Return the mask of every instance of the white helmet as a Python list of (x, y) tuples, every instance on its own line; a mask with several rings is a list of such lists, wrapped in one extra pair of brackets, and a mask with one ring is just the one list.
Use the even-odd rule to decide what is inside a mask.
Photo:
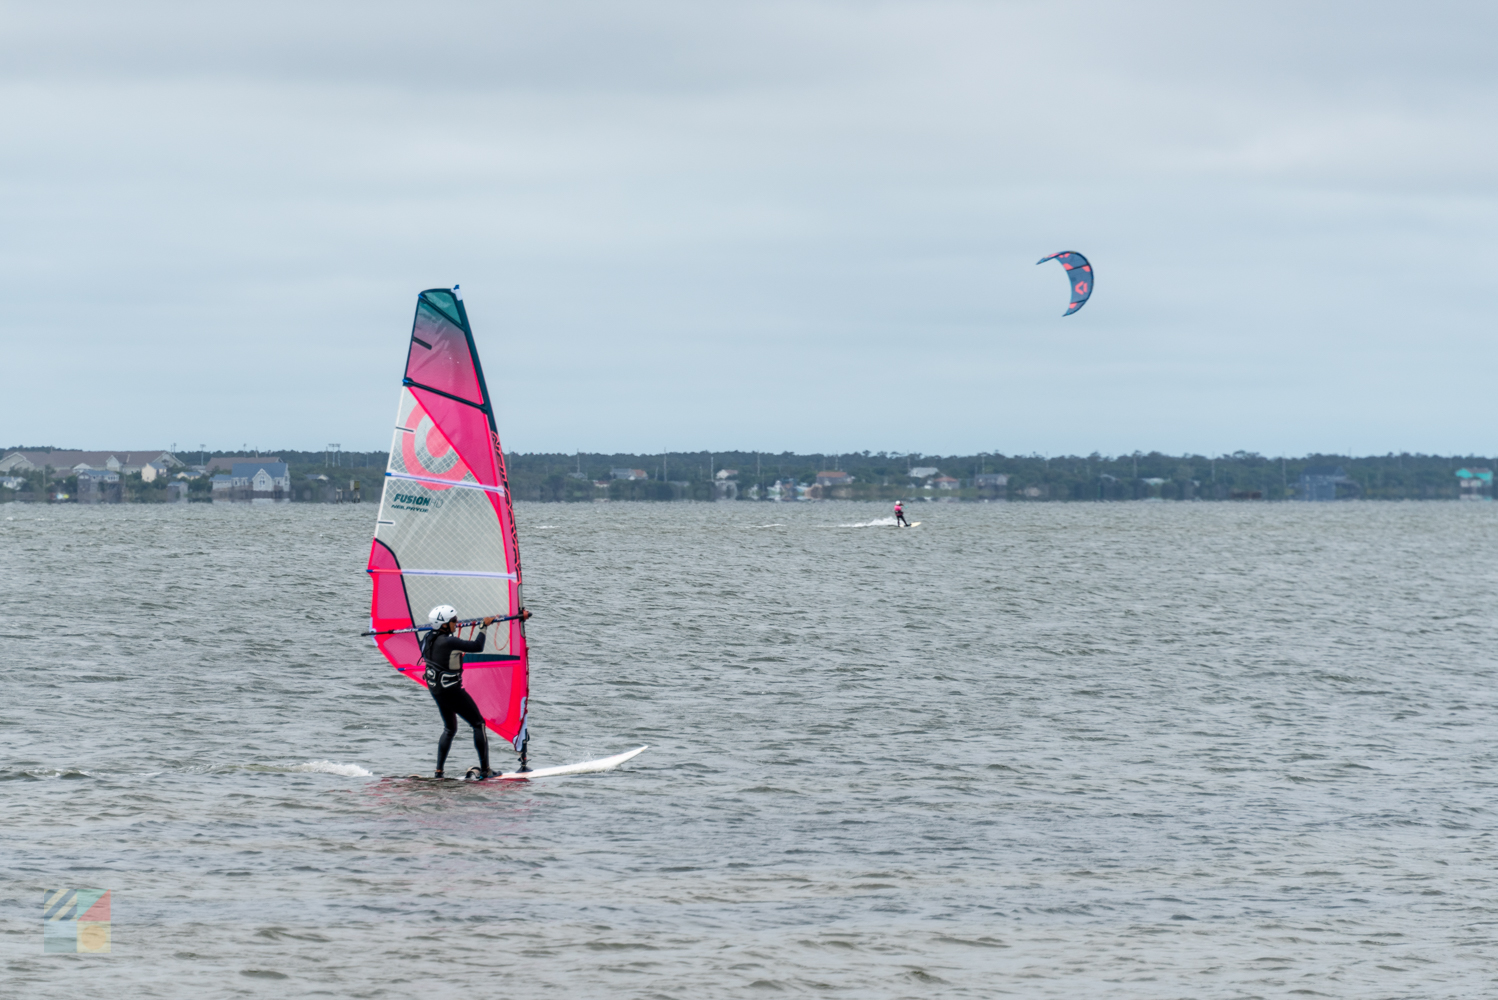
[(434, 627), (438, 627), (449, 622), (456, 620), (458, 615), (456, 609), (448, 605), (443, 605), (432, 608), (429, 614), (429, 620)]

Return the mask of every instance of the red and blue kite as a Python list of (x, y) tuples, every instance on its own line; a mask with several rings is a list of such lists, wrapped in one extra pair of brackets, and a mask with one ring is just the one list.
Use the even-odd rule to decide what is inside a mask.
[(1043, 257), (1037, 264), (1050, 260), (1055, 259), (1065, 268), (1071, 289), (1071, 301), (1064, 315), (1071, 315), (1078, 311), (1088, 300), (1093, 291), (1094, 281), (1093, 269), (1085, 256), (1075, 251), (1063, 251)]

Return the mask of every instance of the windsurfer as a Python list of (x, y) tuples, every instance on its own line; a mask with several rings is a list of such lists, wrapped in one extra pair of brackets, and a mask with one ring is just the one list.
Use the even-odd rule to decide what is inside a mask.
[(909, 526), (908, 520), (906, 519), (902, 501), (896, 500), (894, 507), (894, 512), (897, 526)]
[[(474, 745), (479, 757), (478, 778), (491, 777), (487, 732), (482, 714), (471, 695), (462, 688), (461, 654), (482, 652), (488, 634), (481, 631), (475, 639), (465, 640), (456, 635), (457, 612), (452, 606), (442, 605), (432, 609), (429, 615), (433, 628), (422, 644), (422, 658), (425, 669), (424, 680), (441, 714), (444, 729), (439, 741), (435, 778), (443, 777), (445, 762), (457, 730), (457, 720), (459, 716), (472, 727)], [(496, 619), (492, 615), (481, 620), (484, 627), (491, 625)], [(522, 616), (528, 618), (530, 613), (522, 611)]]

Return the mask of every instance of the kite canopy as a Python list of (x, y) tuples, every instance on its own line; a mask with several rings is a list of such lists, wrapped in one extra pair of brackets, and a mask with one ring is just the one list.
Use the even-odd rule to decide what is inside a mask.
[(1086, 303), (1093, 291), (1094, 277), (1090, 263), (1082, 254), (1072, 251), (1063, 251), (1043, 257), (1037, 264), (1050, 260), (1055, 259), (1065, 268), (1071, 289), (1071, 301), (1064, 315), (1074, 314)]

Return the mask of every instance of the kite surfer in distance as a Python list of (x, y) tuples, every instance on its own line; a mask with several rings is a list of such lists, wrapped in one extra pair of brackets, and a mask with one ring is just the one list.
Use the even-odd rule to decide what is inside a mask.
[(902, 501), (896, 500), (894, 507), (894, 512), (897, 526), (909, 527), (910, 525), (907, 519), (906, 519)]
[[(481, 631), (475, 639), (465, 640), (456, 635), (457, 612), (452, 606), (442, 605), (432, 609), (428, 617), (433, 626), (421, 645), (425, 682), (441, 714), (444, 730), (439, 740), (437, 763), (433, 778), (443, 778), (446, 759), (457, 730), (457, 719), (460, 715), (472, 728), (474, 744), (481, 765), (468, 774), (482, 780), (492, 776), (486, 727), (482, 714), (471, 695), (462, 688), (462, 653), (477, 653), (483, 650), (488, 633)], [(485, 628), (497, 619), (491, 615), (481, 621)], [(530, 617), (529, 611), (521, 610), (522, 620)]]

